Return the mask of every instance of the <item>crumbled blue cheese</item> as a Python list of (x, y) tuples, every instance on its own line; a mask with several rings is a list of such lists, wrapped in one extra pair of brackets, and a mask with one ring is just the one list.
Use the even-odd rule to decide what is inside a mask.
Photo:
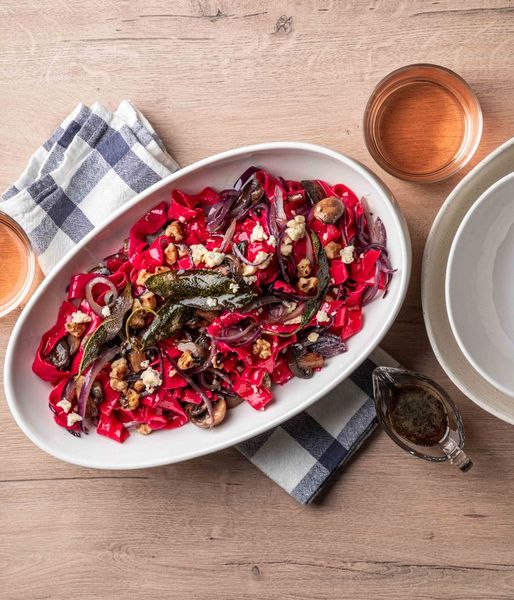
[(268, 239), (268, 237), (264, 229), (260, 223), (256, 223), (251, 233), (250, 237), (250, 241), (254, 242), (259, 241), (264, 241)]
[(190, 246), (190, 248), (193, 262), (195, 266), (203, 262), (205, 254), (206, 254), (207, 250), (203, 244), (194, 244)]
[(72, 426), (77, 422), (78, 422), (82, 421), (82, 417), (78, 414), (74, 412), (72, 412), (67, 415), (67, 424), (70, 428)]
[(235, 282), (231, 282), (229, 286), (229, 290), (233, 293), (237, 293), (239, 289), (239, 285)]
[(250, 265), (245, 264), (244, 263), (242, 272), (243, 276), (250, 276), (255, 274), (257, 270), (257, 267)]
[(330, 318), (328, 314), (325, 310), (320, 309), (317, 313), (316, 316), (318, 323), (329, 322)]
[(186, 220), (184, 216), (183, 217), (182, 215), (178, 217), (179, 222), (184, 223), (185, 223)]
[(340, 255), (341, 259), (344, 264), (351, 264), (354, 260), (354, 247), (353, 245), (349, 245), (344, 248), (340, 251)]
[(244, 282), (250, 285), (256, 282), (257, 278), (257, 276), (255, 275), (251, 275), (247, 276), (243, 276), (243, 280), (246, 281)]
[(140, 377), (145, 386), (150, 393), (152, 392), (154, 388), (160, 386), (162, 382), (159, 372), (152, 368), (153, 367), (149, 367), (141, 373)]
[(306, 231), (305, 222), (305, 217), (302, 215), (296, 215), (293, 219), (287, 222), (287, 226), (286, 233), (292, 241), (296, 241), (302, 239), (305, 235)]
[(87, 314), (79, 310), (78, 310), (74, 312), (73, 312), (68, 319), (71, 323), (88, 323), (92, 321), (91, 317)]
[(256, 256), (254, 260), (254, 262), (258, 264), (258, 269), (264, 269), (268, 266), (270, 261), (272, 257), (271, 254), (269, 254), (263, 251), (259, 251)]
[(270, 235), (268, 239), (268, 244), (273, 247), (276, 247), (277, 243), (276, 237), (272, 235)]
[(225, 258), (225, 254), (216, 250), (211, 251), (206, 251), (203, 256), (203, 260), (206, 266), (210, 268), (218, 266), (222, 263)]
[(317, 341), (319, 337), (319, 334), (315, 332), (311, 332), (307, 337), (308, 341), (312, 342), (313, 343)]
[(69, 413), (70, 410), (72, 406), (72, 403), (69, 401), (65, 399), (63, 399), (56, 403), (56, 406), (58, 406), (63, 409), (65, 413)]
[(140, 367), (143, 369), (147, 369), (149, 365), (149, 360), (145, 360), (140, 363)]
[(111, 315), (111, 311), (109, 306), (103, 306), (101, 312), (102, 316), (105, 318), (109, 317)]
[(211, 297), (207, 297), (206, 300), (206, 302), (207, 306), (212, 307), (218, 306), (217, 305), (217, 301), (216, 299)]

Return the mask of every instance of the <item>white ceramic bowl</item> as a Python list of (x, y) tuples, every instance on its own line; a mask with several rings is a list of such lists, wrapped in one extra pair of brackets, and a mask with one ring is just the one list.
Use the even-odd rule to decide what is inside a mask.
[[(308, 407), (351, 373), (375, 348), (393, 323), (404, 299), (410, 275), (411, 253), (407, 226), (388, 189), (364, 167), (352, 159), (323, 147), (301, 143), (269, 143), (232, 150), (198, 162), (181, 170), (148, 189), (119, 210), (101, 227), (84, 238), (44, 281), (21, 315), (15, 327), (7, 349), (4, 380), (7, 401), (15, 420), (28, 437), (43, 450), (64, 461), (93, 468), (126, 469), (149, 467), (181, 461), (226, 448), (270, 429)], [(349, 342), (348, 352), (330, 360), (324, 369), (309, 380), (294, 379), (282, 387), (275, 387), (275, 400), (266, 410), (259, 412), (244, 404), (232, 411), (223, 426), (207, 431), (188, 425), (176, 430), (145, 436), (132, 435), (122, 446), (95, 433), (77, 439), (55, 425), (48, 407), (49, 386), (32, 374), (31, 365), (41, 334), (52, 325), (71, 273), (85, 270), (100, 259), (118, 248), (132, 224), (158, 202), (169, 199), (170, 191), (176, 187), (192, 193), (208, 184), (219, 190), (230, 186), (249, 165), (258, 165), (276, 174), (295, 179), (320, 178), (334, 183), (343, 182), (361, 196), (366, 196), (372, 212), (380, 217), (386, 226), (391, 262), (398, 270), (391, 283), (388, 295), (366, 307), (364, 329)]]
[(482, 194), (463, 220), (457, 232), (449, 255), (446, 279), (446, 298), (450, 323), (456, 339), (462, 351), (473, 367), (488, 381), (499, 390), (514, 397), (514, 172), (498, 181)]

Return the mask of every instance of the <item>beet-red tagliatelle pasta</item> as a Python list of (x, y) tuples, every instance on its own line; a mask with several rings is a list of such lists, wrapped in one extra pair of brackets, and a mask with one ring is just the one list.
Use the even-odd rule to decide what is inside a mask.
[(73, 274), (52, 328), (43, 335), (33, 362), (33, 371), (52, 386), (48, 402), (56, 423), (77, 437), (91, 430), (121, 443), (134, 431), (143, 434), (180, 427), (189, 422), (206, 429), (222, 424), (229, 410), (244, 401), (259, 411), (273, 401), (273, 389), (294, 377), (310, 378), (332, 357), (346, 351), (348, 340), (363, 328), (365, 305), (386, 294), (393, 271), (388, 256), (386, 230), (378, 217), (371, 219), (364, 202), (342, 183), (332, 185), (320, 180), (289, 181), (251, 166), (230, 189), (217, 191), (208, 187), (193, 195), (174, 189), (169, 202), (157, 205), (133, 225), (122, 247), (85, 273)]

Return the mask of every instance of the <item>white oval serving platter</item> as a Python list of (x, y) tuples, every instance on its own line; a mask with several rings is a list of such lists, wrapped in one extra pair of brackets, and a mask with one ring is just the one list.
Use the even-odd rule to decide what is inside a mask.
[[(393, 323), (403, 302), (409, 281), (411, 261), (410, 241), (406, 224), (397, 205), (387, 188), (366, 168), (348, 157), (323, 147), (302, 143), (277, 142), (239, 148), (200, 161), (175, 173), (140, 194), (115, 213), (103, 226), (86, 236), (69, 255), (63, 259), (41, 285), (22, 313), (13, 331), (7, 350), (4, 374), (5, 391), (9, 407), (17, 423), (27, 436), (43, 450), (64, 461), (92, 468), (127, 469), (150, 467), (181, 461), (223, 449), (268, 430), (307, 408), (350, 374), (375, 348)], [(293, 179), (320, 178), (334, 183), (343, 182), (361, 196), (366, 196), (371, 212), (380, 217), (386, 226), (391, 263), (398, 270), (392, 280), (388, 295), (365, 308), (365, 328), (349, 342), (348, 352), (330, 360), (324, 369), (309, 380), (294, 379), (282, 387), (275, 387), (275, 399), (266, 410), (259, 412), (244, 404), (231, 411), (228, 419), (220, 427), (207, 431), (188, 425), (176, 430), (160, 432), (150, 436), (133, 435), (123, 444), (118, 444), (93, 432), (78, 439), (56, 425), (48, 408), (49, 385), (35, 377), (30, 368), (41, 334), (53, 324), (71, 274), (86, 270), (101, 258), (117, 250), (134, 222), (160, 201), (168, 201), (172, 189), (179, 188), (192, 193), (209, 184), (219, 190), (230, 186), (249, 165), (256, 165), (282, 176)]]

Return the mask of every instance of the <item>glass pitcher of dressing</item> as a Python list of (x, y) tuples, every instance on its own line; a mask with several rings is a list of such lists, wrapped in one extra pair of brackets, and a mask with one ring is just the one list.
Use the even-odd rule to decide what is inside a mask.
[(411, 454), (424, 460), (440, 462), (448, 460), (465, 473), (474, 465), (463, 450), (464, 440), (464, 429), (458, 409), (449, 396), (438, 384), (423, 375), (400, 368), (378, 367), (373, 372), (373, 389), (378, 420), (388, 435), (401, 447)]

